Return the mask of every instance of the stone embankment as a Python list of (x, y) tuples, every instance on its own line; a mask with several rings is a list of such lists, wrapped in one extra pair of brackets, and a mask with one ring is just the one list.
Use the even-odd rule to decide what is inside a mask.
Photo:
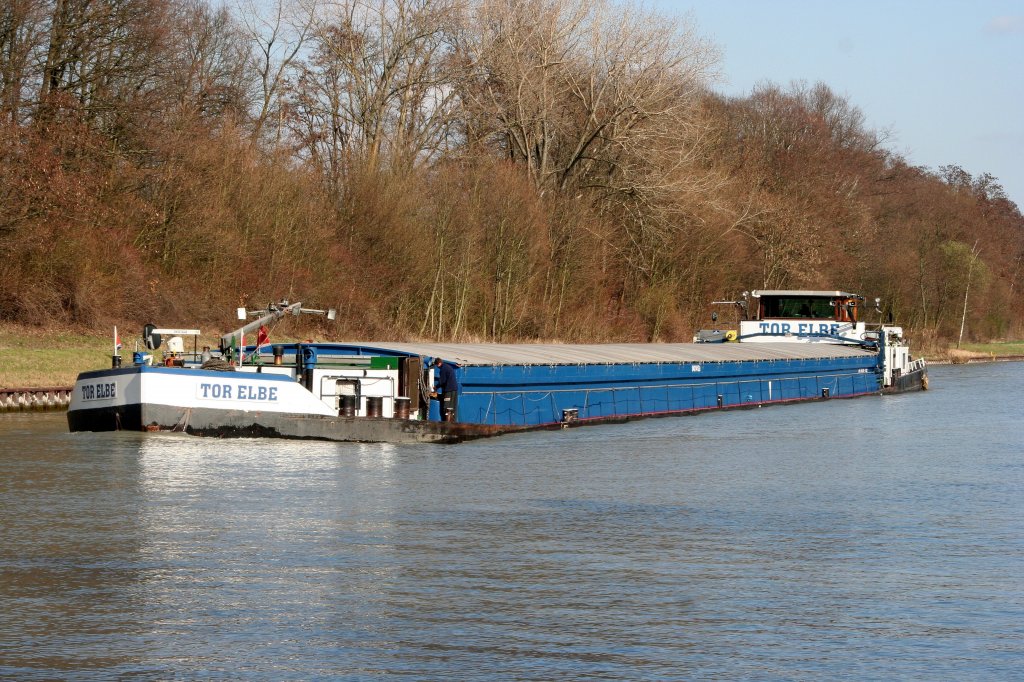
[(18, 388), (0, 389), (0, 412), (26, 411), (66, 410), (70, 401), (71, 387), (42, 387), (40, 388)]

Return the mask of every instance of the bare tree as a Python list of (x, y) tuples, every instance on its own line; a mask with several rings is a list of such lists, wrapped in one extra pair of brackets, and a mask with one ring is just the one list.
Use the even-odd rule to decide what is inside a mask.
[(252, 140), (260, 140), (270, 119), (277, 117), (273, 138), (275, 142), (280, 142), (284, 129), (284, 110), (281, 101), (288, 78), (297, 67), (303, 52), (313, 32), (318, 10), (318, 0), (305, 0), (288, 4), (283, 0), (275, 0), (270, 6), (250, 0), (239, 0), (239, 16), (254, 49), (253, 65), (257, 75), (257, 89), (254, 99)]
[(90, 124), (108, 134), (119, 135), (136, 115), (145, 118), (152, 105), (150, 98), (157, 92), (166, 52), (169, 47), (168, 30), (172, 22), (173, 5), (157, 0), (111, 0), (105, 3), (88, 0), (54, 0), (50, 13), (47, 51), (43, 65), (39, 99), (43, 117), (68, 102), (80, 107)]
[(45, 22), (47, 15), (46, 0), (8, 0), (0, 5), (0, 121), (21, 122), (27, 105), (37, 93), (39, 77), (32, 72), (33, 62), (39, 59), (43, 50), (45, 35)]
[[(460, 46), (473, 71), (463, 87), (467, 144), (472, 148), (494, 149), (521, 165), (541, 193), (556, 192), (571, 201), (585, 199), (601, 221), (617, 225), (615, 232), (598, 236), (620, 278), (618, 299), (650, 300), (655, 329), (666, 317), (679, 272), (677, 258), (693, 227), (691, 205), (721, 183), (720, 175), (701, 166), (706, 122), (699, 112), (700, 95), (712, 74), (717, 52), (695, 34), (690, 24), (631, 6), (617, 6), (603, 0), (483, 0), (477, 4)], [(566, 265), (574, 255), (556, 246), (575, 241), (554, 223), (548, 241), (556, 248), (554, 261), (546, 290), (554, 297), (568, 286)], [(559, 297), (551, 302), (560, 311)]]
[(203, 0), (184, 0), (179, 4), (177, 20), (172, 28), (176, 48), (171, 55), (174, 66), (167, 75), (167, 80), (172, 84), (176, 101), (183, 112), (192, 113), (213, 122), (222, 117), (239, 117), (247, 114), (248, 69), (250, 57), (249, 43), (235, 20), (225, 8), (214, 10)]
[(960, 349), (965, 328), (968, 309), (968, 299), (973, 271), (977, 263), (979, 255), (978, 244), (977, 239), (971, 250), (971, 254), (964, 289), (964, 299), (961, 323), (957, 343), (957, 348)]
[(635, 192), (638, 186), (663, 183), (675, 164), (661, 165), (661, 177), (654, 179), (646, 175), (649, 155), (684, 152), (675, 161), (684, 163), (693, 138), (692, 109), (715, 60), (715, 51), (695, 35), (688, 24), (630, 7), (615, 7), (602, 0), (484, 0), (477, 5), (474, 26), (466, 33), (463, 48), (473, 65), (473, 79), (467, 84), (464, 95), (475, 135), (488, 137), (514, 159), (523, 162), (537, 186), (565, 189), (571, 184), (618, 192)]
[(312, 157), (338, 164), (356, 159), (370, 170), (386, 167), (407, 168), (436, 159), (450, 144), (455, 99), (451, 39), (458, 16), (458, 0), (344, 0), (324, 6), (323, 19), (316, 26), (314, 55), (299, 78), (293, 97), (295, 131)]

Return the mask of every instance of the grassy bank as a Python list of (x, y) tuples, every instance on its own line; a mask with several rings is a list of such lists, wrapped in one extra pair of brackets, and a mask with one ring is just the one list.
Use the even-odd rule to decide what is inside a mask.
[[(27, 388), (39, 386), (71, 386), (80, 372), (111, 367), (111, 354), (114, 350), (112, 336), (100, 336), (65, 330), (45, 330), (17, 327), (0, 327), (0, 388)], [(130, 351), (127, 361), (131, 361)]]
[(1, 328), (0, 333), (0, 388), (16, 388), (72, 385), (79, 371), (109, 367), (113, 340), (89, 335), (50, 331)]
[[(20, 388), (62, 386), (69, 386), (73, 384), (78, 374), (83, 371), (107, 368), (111, 367), (112, 335), (101, 336), (67, 331), (45, 330), (8, 326), (2, 326), (0, 330), (0, 388)], [(130, 364), (132, 352), (135, 346), (135, 337), (129, 339), (122, 333), (123, 346), (121, 353), (124, 364)], [(215, 340), (210, 339), (199, 343), (215, 344)]]
[(1024, 341), (1009, 341), (1002, 342), (962, 344), (960, 348), (951, 347), (944, 352), (938, 353), (933, 357), (929, 357), (929, 360), (954, 363), (955, 364), (976, 361), (993, 360), (1005, 358), (1024, 358)]
[(1024, 341), (1010, 341), (1008, 342), (998, 342), (983, 344), (962, 344), (962, 350), (991, 355), (996, 357), (1019, 356), (1024, 356)]

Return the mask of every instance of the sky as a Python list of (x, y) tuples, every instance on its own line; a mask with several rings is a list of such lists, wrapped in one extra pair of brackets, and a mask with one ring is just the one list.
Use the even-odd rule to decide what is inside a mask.
[(885, 145), (912, 164), (937, 170), (939, 166), (955, 164), (975, 176), (988, 172), (997, 178), (1011, 200), (1024, 210), (1024, 0), (654, 0), (653, 7), (666, 14), (689, 15), (698, 33), (713, 42), (721, 52), (720, 77), (713, 89), (726, 95), (745, 96), (759, 83), (770, 81), (785, 87), (793, 81), (822, 82), (862, 111), (870, 128), (889, 133)]

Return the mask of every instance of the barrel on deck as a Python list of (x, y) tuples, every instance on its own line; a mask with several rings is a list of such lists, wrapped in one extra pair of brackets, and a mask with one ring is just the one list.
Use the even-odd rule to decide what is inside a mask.
[(384, 398), (377, 396), (368, 396), (366, 399), (366, 417), (382, 417), (383, 413), (383, 404)]
[(397, 419), (409, 419), (410, 415), (410, 406), (411, 400), (407, 397), (402, 397), (400, 396), (395, 398), (394, 407), (394, 417)]

